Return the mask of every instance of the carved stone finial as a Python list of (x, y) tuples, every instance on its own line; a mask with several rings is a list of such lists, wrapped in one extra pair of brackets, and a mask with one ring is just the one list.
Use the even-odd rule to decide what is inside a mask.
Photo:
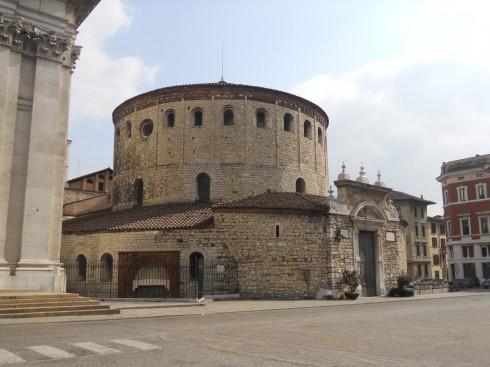
[(379, 170), (377, 176), (378, 177), (377, 181), (375, 183), (376, 186), (384, 187), (385, 186), (384, 182), (381, 181), (381, 174)]
[(333, 197), (334, 189), (333, 191), (332, 187), (331, 185), (329, 191), (328, 189), (329, 197)]
[(338, 180), (350, 180), (350, 178), (349, 174), (345, 173), (345, 169), (346, 167), (345, 162), (343, 162), (341, 168), (342, 166), (342, 171), (338, 176)]
[(366, 177), (364, 177), (365, 175), (363, 163), (361, 161), (360, 173), (359, 171), (359, 176), (356, 180), (357, 182), (368, 183), (369, 183), (369, 179)]

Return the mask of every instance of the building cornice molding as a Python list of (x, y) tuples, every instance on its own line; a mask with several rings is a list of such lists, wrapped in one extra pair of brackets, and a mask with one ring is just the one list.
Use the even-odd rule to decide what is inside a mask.
[(22, 17), (18, 17), (8, 20), (6, 16), (0, 12), (0, 44), (10, 47), (14, 51), (25, 53), (37, 57), (45, 58), (61, 62), (65, 60), (63, 53), (71, 48), (72, 44), (70, 40), (61, 37), (51, 30), (46, 30), (34, 24), (31, 25), (25, 24)]

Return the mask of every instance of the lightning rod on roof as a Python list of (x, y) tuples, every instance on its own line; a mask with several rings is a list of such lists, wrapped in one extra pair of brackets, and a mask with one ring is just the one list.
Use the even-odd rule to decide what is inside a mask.
[(222, 67), (221, 82), (224, 82), (224, 41), (222, 41)]

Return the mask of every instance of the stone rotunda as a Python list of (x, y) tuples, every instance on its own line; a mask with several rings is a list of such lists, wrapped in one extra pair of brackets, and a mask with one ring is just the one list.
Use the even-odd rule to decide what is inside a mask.
[(68, 265), (68, 290), (98, 297), (137, 297), (154, 294), (164, 297), (211, 297), (220, 294), (236, 294), (244, 298), (295, 298), (337, 296), (338, 279), (343, 269), (358, 270), (362, 276), (361, 292), (363, 296), (383, 295), (399, 274), (406, 271), (406, 247), (403, 226), (394, 207), (385, 199), (391, 189), (385, 187), (379, 176), (374, 185), (370, 184), (362, 166), (358, 179), (351, 180), (344, 167), (336, 182), (337, 197), (328, 189), (327, 140), (328, 116), (319, 106), (298, 96), (266, 88), (220, 82), (169, 87), (141, 94), (122, 103), (113, 113), (115, 137), (114, 148), (114, 190), (112, 210), (82, 216), (63, 222), (62, 261)]

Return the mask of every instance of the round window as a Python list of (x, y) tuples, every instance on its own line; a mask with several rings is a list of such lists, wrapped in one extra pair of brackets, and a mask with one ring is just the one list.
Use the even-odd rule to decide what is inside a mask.
[(144, 120), (141, 126), (141, 134), (143, 137), (147, 137), (151, 135), (153, 130), (153, 122), (150, 120)]

